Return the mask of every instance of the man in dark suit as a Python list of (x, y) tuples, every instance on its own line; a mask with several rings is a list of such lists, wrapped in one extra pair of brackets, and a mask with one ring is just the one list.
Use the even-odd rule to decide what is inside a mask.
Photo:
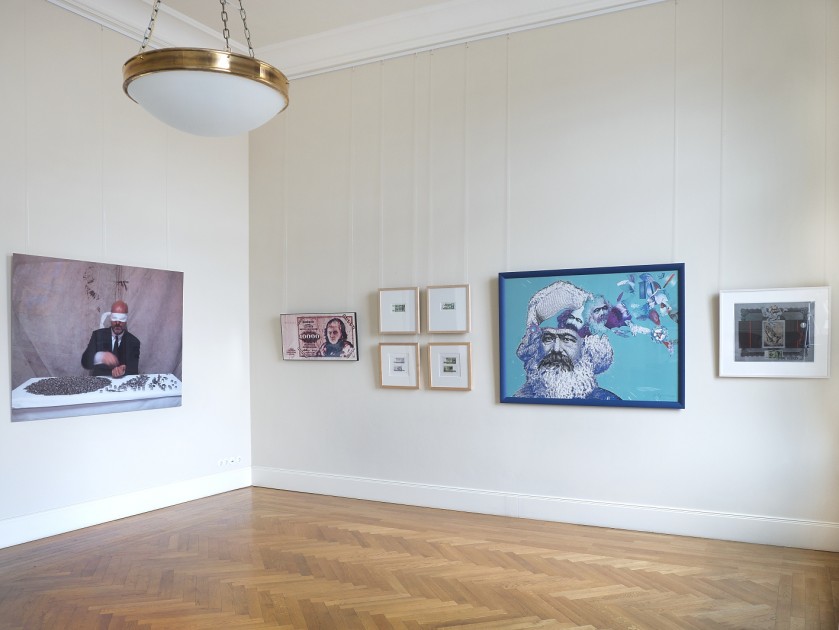
[(126, 303), (120, 300), (112, 305), (110, 314), (111, 322), (110, 327), (95, 330), (92, 334), (87, 348), (82, 356), (81, 363), (84, 368), (90, 370), (92, 376), (108, 376), (117, 378), (127, 375), (135, 375), (139, 373), (140, 340), (127, 331), (128, 308)]

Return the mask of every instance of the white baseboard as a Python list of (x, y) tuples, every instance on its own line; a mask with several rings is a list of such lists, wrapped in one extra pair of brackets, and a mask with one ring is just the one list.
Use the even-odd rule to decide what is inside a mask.
[(0, 520), (0, 548), (7, 547), (131, 516), (233, 490), (252, 486), (251, 468), (241, 468), (213, 475), (138, 491), (131, 493), (73, 505), (18, 517)]
[(786, 518), (584, 500), (412, 483), (263, 467), (253, 467), (252, 472), (254, 486), (385, 502), (487, 514), (650, 532), (839, 552), (839, 523), (801, 520)]
[(253, 486), (443, 509), (641, 531), (839, 552), (839, 523), (617, 503), (413, 483), (264, 467), (246, 468), (23, 516), (0, 520), (0, 549), (11, 546), (127, 517), (237, 489)]

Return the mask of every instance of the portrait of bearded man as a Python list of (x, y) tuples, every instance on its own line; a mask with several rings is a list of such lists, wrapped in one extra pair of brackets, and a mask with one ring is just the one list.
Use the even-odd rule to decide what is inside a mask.
[(340, 318), (335, 317), (328, 321), (324, 331), (324, 340), (317, 352), (317, 356), (322, 357), (334, 357), (347, 358), (352, 356), (355, 350), (353, 344), (348, 340), (348, 336), (345, 324)]
[(584, 321), (590, 310), (585, 307), (595, 298), (592, 294), (567, 281), (560, 280), (538, 291), (529, 302), (525, 332), (516, 352), (525, 369), (526, 381), (513, 396), (520, 398), (545, 398), (595, 400), (601, 401), (620, 400), (617, 395), (599, 386), (596, 377), (611, 366), (614, 355), (611, 344), (605, 335), (593, 334), (590, 321)]

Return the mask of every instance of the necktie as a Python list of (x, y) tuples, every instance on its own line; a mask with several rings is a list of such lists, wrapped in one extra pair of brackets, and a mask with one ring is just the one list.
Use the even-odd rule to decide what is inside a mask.
[(120, 339), (119, 337), (115, 337), (113, 351), (116, 355), (119, 351), (120, 347)]

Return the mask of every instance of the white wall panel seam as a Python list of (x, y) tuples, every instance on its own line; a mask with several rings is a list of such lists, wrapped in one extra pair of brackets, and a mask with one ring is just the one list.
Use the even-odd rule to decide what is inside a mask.
[(678, 23), (677, 16), (677, 9), (678, 3), (674, 0), (673, 5), (672, 69), (673, 90), (672, 97), (672, 109), (673, 113), (672, 126), (672, 183), (671, 192), (672, 196), (671, 207), (671, 261), (676, 261), (678, 232), (677, 193), (678, 151), (678, 128), (677, 124), (678, 114), (677, 102), (678, 78), (678, 64), (677, 27)]
[(355, 202), (354, 189), (354, 145), (355, 141), (354, 124), (355, 120), (354, 113), (354, 103), (356, 68), (354, 67), (350, 70), (349, 103), (348, 146), (348, 166), (347, 170), (348, 202), (348, 252), (346, 300), (345, 304), (351, 304), (354, 291), (354, 285), (353, 281), (355, 269), (354, 260), (354, 249), (355, 245), (354, 238)]
[(290, 132), (291, 126), (290, 122), (292, 111), (286, 110), (283, 120), (284, 129), (283, 136), (284, 140), (283, 153), (282, 178), (283, 182), (282, 189), (282, 200), (283, 252), (282, 251), (283, 262), (282, 310), (288, 310), (289, 263), (288, 265), (289, 247), (289, 214), (288, 210), (289, 168), (289, 159)]
[(468, 172), (468, 126), (467, 122), (468, 106), (469, 62), (469, 43), (467, 42), (464, 47), (463, 103), (462, 118), (463, 166), (462, 164), (463, 182), (463, 243), (464, 247), (463, 270), (463, 281), (468, 283), (469, 273), (469, 212), (470, 190)]
[(725, 179), (724, 175), (725, 169), (725, 128), (726, 124), (725, 109), (725, 69), (726, 57), (725, 53), (726, 43), (725, 20), (725, 0), (720, 0), (720, 40), (721, 44), (720, 57), (720, 118), (719, 168), (718, 233), (718, 254), (717, 269), (718, 273), (717, 290), (722, 289), (723, 267), (723, 250), (725, 207), (724, 197), (725, 193), (724, 186)]
[(100, 148), (99, 183), (101, 223), (100, 227), (102, 242), (101, 241), (102, 253), (107, 252), (107, 224), (108, 212), (105, 206), (105, 194), (104, 190), (105, 182), (105, 139), (106, 135), (105, 124), (105, 94), (104, 61), (105, 52), (104, 47), (104, 36), (103, 27), (99, 27), (99, 86), (100, 92), (99, 96), (100, 116)]
[(379, 117), (378, 122), (379, 130), (378, 159), (378, 185), (379, 207), (379, 287), (384, 287), (384, 278), (385, 260), (384, 256), (385, 230), (384, 213), (385, 215), (384, 200), (384, 99), (384, 62), (380, 61), (378, 65), (379, 73)]
[(511, 222), (510, 205), (511, 197), (510, 174), (510, 37), (508, 34), (505, 39), (505, 145), (504, 149), (505, 159), (505, 203), (504, 211), (505, 217), (505, 263), (504, 267), (505, 271), (510, 271), (510, 244)]
[(163, 152), (164, 156), (163, 189), (163, 205), (164, 219), (163, 224), (164, 236), (164, 247), (167, 268), (171, 268), (170, 262), (171, 252), (171, 215), (169, 205), (169, 194), (170, 151), (171, 147), (170, 136), (171, 132), (168, 129), (164, 131), (164, 148)]
[(167, 186), (169, 175), (169, 144), (167, 141), (163, 148), (163, 160), (164, 162), (162, 187), (163, 217), (163, 223), (161, 226), (163, 242), (163, 254), (165, 257), (167, 269), (171, 269), (172, 247), (171, 229), (172, 229), (169, 213), (169, 200)]
[[(29, 83), (28, 78), (36, 74), (28, 71), (27, 41), (25, 39), (23, 47), (23, 64), (24, 70), (23, 74), (24, 114), (24, 162), (23, 177), (24, 181), (25, 225), (25, 252), (30, 253), (31, 216), (30, 201), (29, 179), (30, 159), (30, 138), (29, 133), (30, 117), (29, 113), (30, 109), (29, 104)], [(28, 10), (31, 4), (25, 3), (23, 7), (23, 23), (24, 33), (28, 33), (27, 16)]]
[(426, 124), (427, 148), (427, 204), (426, 214), (427, 230), (426, 272), (425, 276), (427, 281), (433, 279), (434, 275), (433, 259), (434, 195), (434, 174), (432, 170), (434, 148), (432, 130), (434, 108), (434, 68), (435, 54), (433, 50), (429, 52), (428, 107), (428, 112)]
[(418, 110), (417, 106), (418, 88), (418, 75), (417, 70), (418, 54), (414, 53), (412, 62), (413, 82), (413, 94), (411, 99), (413, 128), (412, 139), (412, 166), (413, 192), (413, 205), (412, 210), (413, 236), (411, 258), (412, 256), (412, 282), (414, 286), (418, 285), (419, 271), (418, 241), (419, 223), (419, 187), (418, 166), (419, 162), (418, 127)]
[(823, 284), (828, 285), (828, 253), (829, 249), (828, 234), (829, 225), (828, 216), (828, 114), (829, 83), (828, 76), (828, 40), (829, 14), (827, 6), (827, 0), (823, 4), (824, 11), (822, 21), (824, 26), (823, 35), (823, 52), (822, 56), (823, 62), (824, 87), (823, 146), (824, 177), (823, 182)]

